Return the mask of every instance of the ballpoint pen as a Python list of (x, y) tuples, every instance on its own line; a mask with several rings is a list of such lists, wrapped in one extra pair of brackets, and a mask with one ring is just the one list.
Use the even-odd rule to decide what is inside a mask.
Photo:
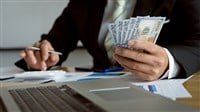
[[(60, 52), (55, 51), (51, 50), (48, 51), (48, 52), (53, 54), (62, 55), (62, 53)], [(40, 51), (41, 49), (37, 47), (28, 47), (28, 49), (35, 50), (36, 50)]]
[(114, 67), (105, 69), (104, 70), (103, 72), (109, 72), (120, 71), (124, 69), (123, 67)]
[(106, 73), (107, 72), (111, 72), (120, 71), (124, 69), (123, 67), (110, 67), (112, 68), (100, 69), (95, 69), (96, 72), (102, 72)]

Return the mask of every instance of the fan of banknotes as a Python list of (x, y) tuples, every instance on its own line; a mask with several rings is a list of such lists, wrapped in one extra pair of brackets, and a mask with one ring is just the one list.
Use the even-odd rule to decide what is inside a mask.
[(166, 17), (156, 17), (144, 16), (146, 17), (136, 16), (138, 17), (123, 20), (108, 24), (108, 28), (110, 33), (113, 40), (113, 44), (117, 46), (126, 47), (128, 47), (127, 42), (131, 39), (141, 39), (149, 41), (155, 43), (158, 37), (162, 27), (162, 25), (170, 21), (166, 20)]

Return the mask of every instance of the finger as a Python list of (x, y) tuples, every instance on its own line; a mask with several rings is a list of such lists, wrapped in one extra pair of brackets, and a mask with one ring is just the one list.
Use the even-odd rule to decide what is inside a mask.
[(123, 67), (128, 71), (134, 74), (134, 75), (142, 80), (148, 81), (151, 80), (147, 75), (147, 74), (142, 72), (135, 69), (132, 69), (125, 65), (121, 64), (122, 68)]
[(25, 57), (24, 58), (27, 64), (29, 65), (33, 65), (37, 63), (37, 60), (33, 51), (28, 49), (25, 49), (25, 50), (24, 54), (25, 52)]
[(51, 66), (55, 65), (58, 61), (59, 60), (59, 56), (55, 54), (51, 54), (50, 55), (49, 50), (53, 50), (52, 46), (51, 45), (47, 40), (43, 40), (42, 42), (37, 42), (33, 45), (35, 46), (39, 48), (40, 48), (40, 52), (35, 52), (35, 55), (38, 60), (39, 65), (41, 66), (42, 70), (44, 70)]
[(137, 69), (132, 69), (136, 67), (130, 67), (121, 63), (120, 65), (122, 66), (128, 71), (132, 73), (138, 77), (143, 80), (150, 81), (155, 80), (159, 78), (159, 76), (152, 74), (150, 74), (146, 71), (139, 70)]
[(40, 64), (40, 69), (44, 71), (45, 70), (47, 70), (47, 63), (44, 61), (42, 61), (38, 64)]
[[(40, 54), (40, 52), (39, 51), (35, 51), (33, 52), (32, 50), (28, 50), (27, 52), (27, 56), (26, 56), (25, 60), (29, 66), (30, 68), (40, 70), (46, 70), (47, 68), (45, 61), (42, 61)], [(33, 59), (35, 62), (32, 62)]]
[(41, 53), (42, 51), (40, 47), (41, 46), (41, 42), (37, 42), (32, 46), (39, 48), (41, 50), (35, 50), (34, 53), (37, 60), (41, 62), (42, 60), (42, 54)]
[(152, 81), (158, 79), (157, 77), (150, 75), (146, 74), (148, 73), (143, 73), (143, 72), (132, 69), (127, 68), (129, 67), (123, 67), (125, 68), (136, 76), (143, 80), (148, 81)]
[[(118, 55), (114, 55), (114, 57), (117, 61), (118, 63), (124, 67), (129, 71), (133, 72), (134, 73), (140, 77), (145, 78), (145, 80), (154, 80), (159, 78), (162, 73), (161, 74), (162, 70), (160, 70), (160, 66), (158, 67), (157, 67), (143, 63), (138, 62), (127, 58), (122, 57)], [(149, 75), (147, 76), (143, 76), (144, 75)], [(141, 74), (142, 76), (140, 76)]]
[(43, 40), (40, 45), (41, 52), (41, 56), (44, 61), (46, 61), (48, 59), (49, 55), (49, 51), (52, 50), (53, 50), (53, 49), (48, 41), (44, 40)]
[(34, 55), (36, 60), (37, 60), (37, 63), (36, 63), (30, 66), (33, 67), (31, 68), (42, 70), (46, 70), (47, 68), (46, 63), (43, 59), (42, 61), (41, 52), (39, 51), (34, 51)]
[[(130, 59), (115, 55), (115, 57), (114, 58), (121, 64), (126, 66), (130, 69), (136, 70), (144, 73), (149, 73), (154, 74), (156, 72), (151, 65), (150, 65), (143, 63), (135, 61)], [(152, 71), (153, 70), (155, 71)]]
[(46, 63), (48, 67), (53, 66), (58, 63), (59, 59), (59, 56), (55, 54), (50, 54), (50, 55), (47, 61), (46, 62)]
[(22, 50), (19, 55), (21, 55), (19, 56), (23, 58), (27, 55), (26, 54), (24, 50)]
[(157, 53), (157, 49), (159, 49), (159, 46), (156, 45), (152, 43), (147, 41), (135, 40), (130, 40), (128, 43), (129, 47), (135, 49), (143, 50), (147, 52), (152, 54)]
[(153, 63), (152, 59), (153, 61), (155, 58), (155, 57), (149, 54), (136, 50), (127, 49), (123, 48), (116, 48), (115, 52), (116, 54), (121, 56), (124, 57), (131, 59), (136, 61), (145, 63), (150, 64), (152, 65)]
[(36, 58), (38, 63), (42, 62), (43, 61), (44, 61), (41, 56), (41, 51), (34, 51), (35, 58)]

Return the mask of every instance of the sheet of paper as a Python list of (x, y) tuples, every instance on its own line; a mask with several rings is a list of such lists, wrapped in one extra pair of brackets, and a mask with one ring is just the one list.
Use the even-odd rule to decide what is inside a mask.
[(50, 71), (37, 71), (25, 72), (17, 74), (15, 74), (15, 78), (16, 80), (23, 79), (24, 82), (31, 82), (35, 81), (40, 82), (46, 82), (52, 80), (56, 82), (60, 82), (75, 81), (81, 78), (88, 76), (88, 75), (92, 73), (90, 72), (67, 72), (60, 70), (54, 70)]
[(73, 81), (86, 80), (108, 78), (117, 78), (122, 77), (126, 75), (125, 72), (109, 72), (105, 73), (89, 72), (67, 72), (60, 70), (54, 70), (52, 71), (37, 71), (25, 72), (17, 74), (15, 74), (15, 80), (17, 80), (27, 82), (27, 81), (29, 82), (38, 81), (42, 83), (43, 82), (47, 82), (52, 80), (56, 82), (64, 82)]
[(0, 67), (0, 81), (3, 81), (9, 79), (14, 78), (14, 75), (17, 73), (22, 73), (23, 71), (23, 70), (18, 68), (14, 66), (12, 67)]
[(182, 98), (191, 97), (191, 96), (188, 92), (184, 87), (182, 83), (186, 80), (184, 79), (172, 79), (170, 80), (160, 80), (149, 82), (135, 82), (131, 83), (150, 92), (157, 94), (159, 94), (166, 97), (170, 98), (174, 100), (177, 98)]
[(128, 72), (109, 72), (105, 73), (93, 72), (67, 72), (60, 70), (55, 70), (51, 71), (36, 71), (26, 72), (15, 74), (15, 79), (20, 81), (29, 82), (34, 81), (34, 82), (38, 81), (42, 83), (50, 81), (61, 82), (75, 81), (86, 80), (98, 79), (113, 78), (122, 78), (126, 79), (126, 78), (130, 81), (131, 79), (131, 83), (139, 87), (156, 94), (159, 94), (166, 97), (173, 99), (185, 97), (191, 97), (191, 96), (182, 84), (186, 79), (178, 79), (164, 80), (160, 80), (149, 82), (145, 82), (140, 80), (132, 74)]

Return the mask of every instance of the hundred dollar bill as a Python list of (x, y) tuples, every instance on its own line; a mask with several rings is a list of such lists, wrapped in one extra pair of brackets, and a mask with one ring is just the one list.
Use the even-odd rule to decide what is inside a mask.
[(127, 44), (127, 38), (126, 40), (127, 36), (126, 38), (127, 34), (130, 20), (129, 22), (129, 19), (127, 19), (123, 21), (122, 31), (121, 38), (121, 43), (120, 41), (121, 46), (126, 46)]
[(133, 35), (132, 34), (135, 29), (135, 23), (137, 19), (135, 18), (130, 18), (129, 21), (128, 29), (125, 40), (127, 44), (127, 41), (131, 39), (131, 38), (135, 38), (131, 36)]
[(137, 37), (137, 39), (141, 39), (149, 41), (155, 43), (157, 39), (163, 25), (165, 21), (165, 17), (137, 17), (137, 20), (135, 26), (135, 30), (132, 36), (135, 37)]
[(117, 38), (116, 36), (117, 40), (116, 38), (118, 46), (120, 46), (122, 39), (122, 31), (123, 25), (123, 21), (117, 21), (116, 23), (117, 29), (116, 27), (117, 31)]
[(110, 23), (108, 26), (109, 32), (111, 33), (113, 40), (114, 45), (124, 47), (128, 47), (128, 41), (131, 39), (139, 39), (146, 40), (150, 42), (155, 43), (164, 24), (170, 21), (168, 21), (164, 20), (167, 18), (163, 17), (159, 17), (141, 16), (137, 16), (137, 17), (123, 20), (114, 22), (115, 23)]
[(108, 25), (108, 28), (110, 33), (113, 40), (113, 44), (116, 45), (117, 45), (117, 41), (116, 38), (117, 34), (116, 25), (115, 23), (112, 23)]

